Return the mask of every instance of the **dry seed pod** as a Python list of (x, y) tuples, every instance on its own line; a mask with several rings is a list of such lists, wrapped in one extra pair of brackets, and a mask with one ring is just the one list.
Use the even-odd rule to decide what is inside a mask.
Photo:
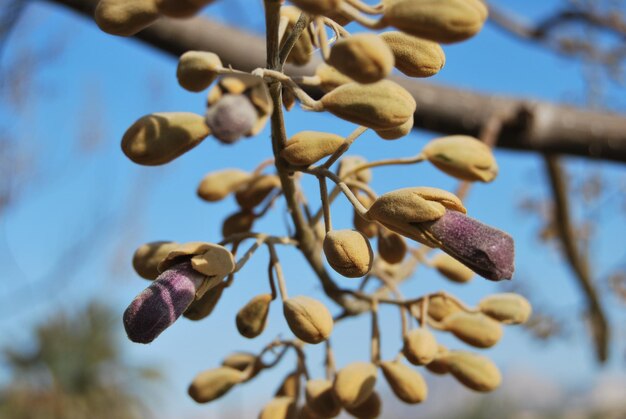
[(395, 233), (383, 228), (379, 229), (378, 242), (378, 252), (383, 260), (390, 264), (396, 264), (401, 262), (404, 258), (407, 252), (407, 246), (403, 237)]
[(283, 380), (280, 386), (275, 393), (275, 397), (279, 397), (284, 396), (291, 397), (297, 399), (300, 393), (300, 379), (301, 373), (296, 371), (287, 375)]
[(156, 113), (144, 116), (135, 122), (125, 133), (122, 139), (121, 146), (124, 153), (130, 160), (138, 164), (150, 166), (165, 164), (173, 160), (196, 146), (210, 134), (210, 130), (200, 115), (183, 112), (175, 112), (171, 113)]
[(234, 192), (251, 179), (251, 173), (238, 169), (226, 169), (218, 171), (212, 172), (206, 175), (199, 184), (197, 191), (198, 196), (204, 200), (210, 202), (216, 202), (221, 200), (230, 194)]
[(422, 149), (422, 154), (434, 165), (443, 172), (460, 180), (473, 181), (490, 182), (495, 179), (498, 173), (498, 167), (490, 147), (473, 137), (460, 135), (439, 138), (431, 141)]
[(244, 233), (251, 231), (253, 224), (255, 220), (255, 215), (251, 211), (247, 211), (243, 211), (237, 212), (231, 215), (224, 220), (222, 227), (222, 233), (223, 237), (228, 237), (234, 234)]
[[(346, 156), (341, 159), (338, 168), (337, 173), (340, 178), (345, 179), (347, 173), (351, 171), (356, 167), (361, 166), (367, 163), (367, 161), (364, 157), (358, 156)], [(355, 178), (359, 181), (365, 183), (371, 182), (372, 178), (372, 172), (370, 168), (362, 170), (351, 176), (351, 178)]]
[(479, 302), (478, 307), (481, 312), (505, 324), (522, 324), (527, 321), (531, 314), (532, 308), (528, 300), (520, 295), (513, 293), (501, 293), (488, 296), (484, 298)]
[(415, 365), (426, 365), (433, 361), (437, 354), (438, 346), (434, 336), (427, 328), (418, 328), (410, 331), (404, 339), (403, 354), (409, 362)]
[(200, 92), (208, 88), (218, 75), (218, 70), (222, 68), (222, 63), (218, 55), (210, 52), (202, 51), (188, 51), (180, 57), (177, 69), (177, 78), (180, 85), (185, 89), (192, 92)]
[(153, 280), (159, 276), (158, 265), (167, 255), (172, 250), (179, 245), (178, 243), (169, 241), (157, 241), (141, 245), (134, 253), (132, 262), (134, 270), (142, 277), (146, 279)]
[(412, 117), (416, 109), (416, 103), (413, 97), (403, 87), (389, 80), (382, 80), (375, 83), (364, 85), (357, 83), (350, 83), (340, 86), (323, 96), (320, 100), (323, 108), (336, 116), (345, 120), (377, 130), (385, 130), (400, 126)]
[(212, 401), (221, 397), (237, 384), (242, 382), (245, 378), (241, 371), (227, 367), (220, 367), (209, 370), (199, 373), (193, 380), (188, 389), (188, 393), (195, 402), (202, 403), (207, 403)]
[(259, 419), (296, 419), (297, 409), (296, 403), (294, 398), (285, 396), (277, 397), (273, 399), (265, 405), (259, 416)]
[(399, 362), (384, 361), (380, 365), (386, 379), (396, 396), (405, 403), (412, 404), (417, 404), (422, 402), (426, 399), (428, 392), (427, 386), (423, 378), (420, 373), (405, 365)]
[(463, 41), (477, 34), (481, 29), (488, 16), (487, 8), (481, 0), (383, 0), (384, 8), (383, 21), (389, 25), (393, 26), (411, 35), (442, 43), (450, 43)]
[(280, 178), (275, 175), (261, 175), (252, 179), (244, 186), (236, 192), (235, 197), (237, 202), (242, 209), (250, 210), (262, 203), (274, 190), (280, 188), (281, 186)]
[(289, 163), (295, 166), (308, 166), (333, 153), (344, 143), (344, 138), (338, 135), (323, 132), (313, 131), (301, 131), (290, 138), (281, 152), (281, 156)]
[(399, 139), (404, 137), (410, 133), (414, 125), (414, 117), (412, 116), (404, 123), (396, 127), (390, 129), (384, 130), (379, 130), (375, 131), (380, 138), (387, 140), (394, 140)]
[(215, 104), (208, 108), (206, 115), (206, 124), (210, 129), (215, 138), (225, 144), (232, 144), (242, 137), (251, 133), (257, 123), (258, 115), (256, 109), (247, 97), (243, 95), (226, 94)]
[(272, 294), (261, 294), (250, 300), (238, 313), (236, 317), (236, 325), (238, 330), (241, 335), (247, 338), (254, 338), (260, 335), (265, 328), (267, 321), (267, 317), (269, 313), (270, 304), (272, 300)]
[(502, 326), (498, 322), (487, 316), (481, 313), (469, 313), (462, 311), (446, 316), (442, 323), (444, 328), (452, 333), (458, 338), (466, 343), (479, 348), (487, 348), (496, 344), (501, 338), (503, 333)]
[(391, 31), (380, 34), (380, 36), (387, 44), (390, 48), (395, 58), (395, 67), (409, 77), (429, 77), (438, 73), (445, 66), (445, 55), (443, 50), (438, 43), (412, 36), (399, 31)]
[(394, 64), (394, 57), (390, 49), (385, 42), (375, 34), (364, 33), (353, 35), (347, 38), (341, 39), (335, 43), (331, 49), (327, 62), (345, 75), (360, 83), (374, 83), (383, 79), (390, 74)]
[(133, 1), (123, 0), (100, 0), (96, 7), (94, 17), (99, 28), (103, 31), (110, 34), (122, 36), (130, 36), (134, 35), (157, 20), (160, 16), (154, 0), (137, 0)]
[(283, 307), (284, 315), (289, 326), (294, 335), (306, 343), (316, 344), (328, 339), (332, 332), (333, 326), (333, 320), (332, 316), (324, 304), (319, 301), (309, 297), (303, 296), (297, 296), (285, 300)]
[(460, 382), (470, 389), (481, 392), (488, 392), (497, 388), (501, 382), (501, 374), (497, 367), (489, 358), (469, 352), (461, 351), (451, 351), (444, 357), (449, 366), (449, 372)]
[(354, 278), (361, 277), (367, 274), (370, 270), (372, 266), (373, 254), (369, 241), (365, 235), (358, 231), (352, 230), (334, 230), (327, 233), (323, 243), (323, 247), (324, 253), (329, 263), (334, 270), (345, 277)]
[(442, 295), (436, 295), (429, 298), (428, 303), (428, 310), (427, 312), (428, 316), (436, 321), (441, 321), (449, 316), (463, 310), (453, 299), (446, 297)]
[(183, 314), (185, 318), (195, 321), (199, 321), (209, 316), (215, 308), (223, 293), (225, 287), (220, 285), (207, 290), (203, 296), (192, 303)]
[(306, 401), (307, 405), (316, 417), (331, 418), (338, 416), (341, 410), (341, 405), (335, 397), (333, 393), (333, 385), (331, 381), (322, 379), (313, 379), (315, 380), (310, 380), (306, 383), (305, 392)]
[[(309, 62), (314, 51), (313, 41), (309, 32), (305, 30), (298, 39), (287, 58), (287, 62), (299, 66), (305, 65)], [(289, 36), (302, 11), (296, 7), (292, 6), (283, 6), (280, 10), (281, 17), (286, 17), (289, 21), (286, 32), (282, 39), (283, 44)]]
[(333, 385), (333, 390), (336, 397), (343, 407), (348, 408), (357, 406), (364, 402), (372, 393), (376, 384), (377, 374), (377, 369), (374, 364), (367, 362), (354, 362), (339, 370), (335, 378)]
[(433, 267), (437, 269), (438, 272), (453, 282), (461, 283), (465, 283), (471, 280), (474, 276), (474, 272), (466, 266), (452, 257), (444, 253), (441, 253), (434, 257), (430, 262)]
[(448, 352), (447, 348), (442, 345), (438, 345), (437, 355), (434, 360), (426, 365), (426, 368), (431, 372), (440, 375), (447, 374), (449, 371), (449, 365), (446, 360), (446, 356)]
[(316, 69), (315, 75), (319, 78), (320, 84), (320, 88), (325, 92), (329, 92), (338, 87), (342, 85), (353, 82), (355, 81), (343, 74), (335, 68), (324, 63), (320, 63)]
[(291, 0), (292, 3), (303, 11), (309, 14), (314, 15), (324, 15), (327, 13), (338, 9), (340, 4), (341, 4), (342, 0)]
[(360, 404), (356, 406), (350, 407), (346, 407), (346, 411), (353, 416), (360, 419), (374, 419), (380, 416), (382, 407), (382, 402), (380, 397), (377, 392), (373, 391), (367, 399)]

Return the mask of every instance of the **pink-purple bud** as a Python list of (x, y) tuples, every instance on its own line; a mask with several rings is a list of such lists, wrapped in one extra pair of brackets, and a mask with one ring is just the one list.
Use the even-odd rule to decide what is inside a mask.
[(206, 115), (206, 122), (210, 129), (213, 136), (222, 142), (229, 144), (233, 143), (245, 135), (248, 135), (253, 129), (258, 117), (256, 110), (249, 99), (244, 95), (238, 95), (228, 94), (223, 96), (220, 100), (209, 108)]
[(171, 267), (160, 274), (152, 284), (138, 295), (124, 312), (123, 321), (126, 332), (131, 341), (146, 344), (151, 342), (178, 319), (194, 300), (196, 292), (206, 277), (192, 268), (189, 260)]
[(457, 211), (447, 210), (443, 216), (436, 221), (414, 224), (437, 240), (440, 244), (441, 249), (483, 277), (495, 281), (512, 278), (514, 270), (514, 241), (507, 233), (484, 224)]

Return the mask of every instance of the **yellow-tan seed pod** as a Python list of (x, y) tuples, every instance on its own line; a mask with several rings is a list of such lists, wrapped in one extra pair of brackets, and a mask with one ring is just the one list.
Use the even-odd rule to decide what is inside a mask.
[(335, 396), (341, 405), (346, 408), (355, 407), (364, 402), (372, 393), (376, 384), (377, 374), (377, 369), (374, 364), (367, 362), (353, 362), (338, 371), (333, 384), (333, 391)]
[(171, 113), (156, 113), (144, 116), (138, 120), (127, 130), (122, 139), (121, 146), (124, 153), (129, 159), (137, 164), (151, 166), (165, 164), (173, 160), (196, 146), (209, 135), (210, 131), (202, 116), (193, 113), (179, 112)]
[(194, 321), (199, 321), (209, 316), (215, 308), (223, 293), (224, 286), (219, 285), (210, 289), (200, 298), (194, 301), (187, 309), (184, 313), (184, 317)]
[(189, 91), (194, 92), (200, 92), (208, 88), (218, 75), (218, 70), (222, 69), (222, 63), (218, 55), (210, 52), (202, 51), (188, 51), (181, 56), (178, 63), (177, 72), (177, 78), (180, 86)]
[(323, 250), (327, 260), (333, 269), (340, 274), (349, 278), (356, 278), (364, 276), (371, 270), (373, 259), (373, 253), (369, 241), (365, 235), (359, 231), (343, 229), (345, 230), (334, 230), (327, 233), (323, 243)]
[(132, 36), (156, 21), (160, 16), (159, 12), (155, 4), (154, 0), (138, 0), (134, 1), (122, 0), (100, 0), (96, 7), (94, 17), (99, 28), (103, 31), (110, 34), (121, 36)]
[(166, 16), (176, 18), (188, 18), (193, 16), (199, 12), (203, 7), (213, 2), (215, 0), (156, 0), (157, 5), (161, 13)]
[[(310, 32), (305, 30), (298, 39), (287, 58), (287, 62), (297, 66), (301, 66), (305, 65), (309, 62), (314, 51), (313, 41)], [(282, 39), (281, 46), (289, 36), (302, 11), (298, 8), (293, 6), (283, 6), (280, 10), (280, 16), (288, 19), (287, 29)]]
[(475, 273), (469, 268), (449, 255), (444, 253), (440, 253), (431, 260), (430, 263), (439, 273), (451, 281), (458, 283), (467, 283), (474, 277)]
[(394, 394), (402, 401), (409, 404), (417, 404), (423, 402), (427, 397), (428, 391), (426, 383), (421, 374), (408, 366), (399, 362), (385, 361), (380, 364), (383, 373)]
[(390, 48), (395, 58), (395, 67), (404, 74), (410, 77), (420, 77), (418, 78), (430, 77), (438, 73), (445, 66), (445, 53), (438, 43), (412, 36), (399, 31), (391, 31), (380, 34), (380, 36), (387, 44)]
[(329, 92), (338, 87), (342, 85), (353, 82), (355, 81), (343, 74), (339, 71), (333, 67), (325, 63), (320, 63), (316, 69), (315, 74), (319, 80), (320, 88), (325, 92)]
[(317, 300), (306, 296), (298, 296), (286, 299), (283, 305), (284, 315), (289, 326), (294, 335), (304, 342), (312, 344), (316, 344), (326, 340), (331, 335), (333, 327), (333, 320), (332, 316), (324, 304)]
[(499, 370), (495, 364), (487, 357), (464, 351), (451, 351), (445, 357), (449, 367), (449, 371), (457, 380), (470, 389), (481, 392), (488, 392), (497, 388), (501, 382), (501, 375)]
[(493, 346), (499, 341), (502, 336), (503, 332), (501, 324), (492, 318), (481, 313), (469, 313), (462, 311), (446, 316), (442, 323), (443, 327), (464, 342), (479, 348), (488, 348)]
[(446, 355), (449, 353), (446, 347), (442, 345), (438, 345), (437, 354), (433, 361), (427, 364), (426, 367), (429, 371), (435, 374), (442, 375), (449, 373), (449, 365), (446, 359)]
[(350, 407), (346, 407), (346, 411), (351, 415), (359, 419), (374, 419), (379, 417), (381, 413), (382, 407), (382, 401), (379, 395), (376, 391), (373, 391), (367, 399), (360, 404), (356, 406)]
[(330, 133), (314, 131), (301, 131), (290, 138), (281, 152), (281, 156), (289, 163), (295, 166), (308, 166), (315, 163), (321, 159), (332, 154), (339, 149), (344, 142), (344, 138), (338, 135)]
[(253, 224), (255, 220), (255, 215), (250, 211), (243, 211), (237, 212), (231, 215), (224, 220), (222, 227), (222, 233), (223, 237), (227, 237), (236, 234), (243, 233), (251, 231)]
[(338, 9), (342, 1), (343, 0), (291, 0), (292, 3), (303, 11), (309, 14), (314, 15), (324, 15), (327, 13)]
[(260, 335), (265, 328), (272, 298), (272, 294), (261, 294), (251, 299), (236, 315), (236, 325), (238, 330), (241, 335), (247, 338), (254, 338)]
[(404, 258), (407, 252), (407, 246), (403, 237), (395, 233), (383, 228), (379, 229), (378, 242), (378, 252), (383, 260), (390, 264), (396, 264), (401, 262)]
[(340, 86), (323, 96), (320, 101), (324, 109), (342, 119), (377, 130), (385, 130), (397, 127), (408, 121), (413, 115), (416, 109), (416, 102), (409, 92), (396, 83), (388, 80), (382, 80), (375, 83), (365, 85), (357, 83), (350, 83)]
[(390, 129), (384, 130), (379, 130), (375, 131), (380, 138), (387, 140), (394, 140), (402, 138), (409, 134), (413, 128), (414, 124), (414, 117), (412, 116), (404, 123), (396, 127)]
[(283, 379), (279, 387), (275, 393), (275, 397), (283, 397), (281, 396), (291, 397), (297, 399), (300, 393), (300, 383), (301, 373), (297, 371), (289, 374)]
[(237, 384), (242, 382), (245, 378), (241, 371), (227, 367), (220, 367), (209, 370), (199, 373), (193, 380), (188, 389), (188, 393), (195, 402), (202, 403), (207, 403), (217, 399), (223, 396)]
[(428, 329), (421, 327), (412, 330), (404, 337), (403, 354), (409, 362), (415, 365), (426, 365), (433, 361), (437, 354), (438, 347), (437, 342), (433, 334)]
[(305, 391), (306, 403), (309, 408), (316, 417), (329, 418), (333, 418), (340, 414), (341, 409), (341, 405), (335, 397), (333, 393), (333, 384), (331, 381), (322, 379), (313, 379), (306, 382)]
[(434, 165), (443, 172), (460, 180), (473, 181), (490, 182), (494, 180), (498, 173), (498, 167), (490, 147), (473, 137), (461, 135), (455, 135), (439, 138), (431, 141), (422, 149), (422, 154)]
[(159, 263), (168, 255), (170, 251), (177, 247), (179, 243), (168, 241), (156, 241), (141, 245), (135, 252), (133, 256), (132, 263), (134, 269), (142, 278), (152, 280), (156, 279), (160, 274), (158, 267)]
[(276, 397), (266, 404), (259, 415), (259, 419), (296, 419), (297, 409), (296, 403), (294, 397), (281, 396), (283, 397)]
[[(361, 166), (367, 163), (367, 161), (364, 157), (360, 156), (344, 156), (340, 161), (338, 167), (337, 173), (340, 178), (346, 179), (347, 174), (357, 167)], [(368, 169), (360, 170), (348, 178), (354, 178), (360, 182), (367, 183), (371, 182), (372, 178), (372, 173), (371, 169), (367, 168)], [(371, 204), (371, 201), (368, 206), (364, 204), (368, 209)]]
[(339, 71), (357, 82), (369, 84), (377, 82), (388, 76), (391, 72), (394, 65), (394, 57), (390, 49), (385, 42), (375, 34), (363, 33), (341, 39), (335, 43), (331, 49), (327, 62)]
[(273, 175), (261, 175), (254, 178), (236, 192), (235, 197), (237, 202), (241, 208), (250, 210), (262, 203), (273, 191), (281, 187), (280, 177)]
[(383, 22), (411, 35), (441, 43), (450, 43), (463, 41), (475, 35), (480, 31), (488, 16), (487, 6), (481, 0), (383, 0), (384, 8)]
[(201, 181), (197, 189), (197, 195), (202, 199), (208, 202), (216, 202), (221, 200), (230, 194), (236, 191), (251, 179), (251, 173), (238, 169), (224, 169), (207, 174)]
[(522, 324), (526, 322), (532, 313), (532, 308), (528, 300), (522, 296), (514, 293), (500, 293), (485, 297), (479, 302), (478, 307), (481, 312), (494, 319), (505, 324)]

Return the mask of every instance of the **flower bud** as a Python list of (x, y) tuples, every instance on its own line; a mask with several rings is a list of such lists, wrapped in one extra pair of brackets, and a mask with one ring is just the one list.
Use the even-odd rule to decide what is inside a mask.
[(313, 411), (309, 405), (305, 403), (305, 404), (301, 405), (299, 408), (297, 415), (297, 419), (323, 419), (323, 418)]
[(417, 404), (422, 402), (426, 399), (428, 391), (426, 383), (420, 373), (399, 362), (393, 362), (387, 361), (380, 364), (381, 368), (386, 379), (395, 395), (404, 402), (410, 404)]
[(258, 115), (255, 108), (247, 97), (243, 95), (238, 95), (226, 94), (214, 105), (209, 107), (206, 114), (206, 123), (210, 128), (213, 135), (221, 142), (227, 144), (231, 144), (235, 142), (252, 131), (256, 124)]
[(324, 63), (320, 63), (316, 69), (315, 75), (319, 78), (320, 84), (320, 88), (325, 92), (329, 92), (338, 87), (342, 85), (353, 82), (355, 81), (343, 74), (335, 68)]
[(355, 406), (346, 407), (346, 411), (351, 415), (357, 418), (362, 419), (374, 419), (379, 417), (381, 413), (382, 406), (382, 402), (379, 394), (374, 390), (367, 399), (360, 404)]
[(135, 251), (132, 262), (134, 270), (142, 277), (146, 279), (153, 280), (159, 276), (158, 265), (169, 253), (172, 250), (179, 245), (178, 243), (169, 241), (157, 241), (144, 244)]
[(272, 298), (271, 294), (261, 294), (250, 300), (238, 313), (236, 317), (236, 323), (239, 333), (246, 338), (254, 338), (260, 335), (265, 328)]
[(361, 277), (367, 274), (371, 270), (373, 259), (373, 253), (368, 239), (360, 232), (353, 230), (334, 230), (327, 233), (323, 243), (323, 247), (324, 253), (329, 263), (334, 270), (345, 277), (354, 278)]
[(236, 201), (242, 209), (250, 210), (261, 204), (273, 191), (280, 188), (281, 186), (280, 178), (275, 175), (260, 175), (252, 179), (245, 185), (238, 190), (235, 195)]
[(124, 153), (129, 159), (137, 164), (151, 166), (164, 164), (173, 160), (196, 146), (211, 133), (202, 116), (191, 113), (176, 112), (174, 113), (156, 113), (144, 116), (138, 120), (127, 130), (122, 139), (121, 146)]
[(414, 124), (414, 117), (412, 116), (404, 123), (396, 127), (389, 129), (383, 130), (379, 130), (375, 131), (377, 135), (383, 139), (388, 140), (394, 140), (402, 138), (409, 134), (413, 128)]
[(429, 371), (435, 374), (442, 375), (449, 373), (449, 365), (446, 360), (446, 356), (448, 352), (447, 348), (442, 345), (438, 345), (437, 355), (435, 356), (434, 360), (427, 364), (426, 367)]
[(478, 307), (482, 313), (504, 324), (522, 324), (527, 321), (531, 314), (532, 308), (527, 299), (520, 295), (512, 293), (501, 293), (488, 296), (484, 298), (479, 302)]
[(333, 418), (340, 414), (341, 406), (339, 402), (335, 397), (333, 393), (333, 384), (331, 381), (322, 379), (315, 379), (313, 380), (309, 380), (306, 384), (305, 390), (306, 404), (317, 417), (328, 418)]
[(377, 130), (385, 130), (400, 126), (409, 120), (413, 115), (416, 109), (416, 102), (409, 92), (399, 85), (389, 80), (383, 80), (367, 85), (356, 83), (350, 83), (340, 86), (323, 96), (321, 100), (324, 109), (342, 119)]
[(462, 341), (470, 345), (480, 348), (488, 348), (494, 346), (501, 338), (503, 333), (502, 326), (498, 322), (487, 316), (481, 313), (468, 313), (463, 310), (446, 317), (442, 323), (445, 330), (449, 331)]
[(396, 264), (401, 262), (404, 258), (407, 252), (407, 246), (403, 237), (386, 229), (379, 229), (378, 242), (378, 252), (383, 260), (390, 264)]
[(173, 247), (165, 257), (161, 261), (158, 266), (158, 270), (162, 272), (180, 261), (190, 259), (193, 269), (209, 277), (222, 277), (231, 273), (235, 267), (235, 262), (232, 253), (222, 246), (214, 243), (198, 242), (187, 242)]
[(294, 398), (285, 396), (281, 397), (277, 397), (273, 399), (265, 405), (259, 416), (259, 419), (295, 419), (297, 411), (296, 403)]
[(344, 142), (344, 138), (338, 135), (323, 132), (311, 131), (301, 131), (290, 138), (281, 152), (281, 156), (289, 163), (295, 166), (308, 166), (315, 163), (326, 156), (330, 156), (342, 146)]
[(353, 362), (337, 372), (333, 385), (333, 390), (336, 397), (343, 407), (348, 408), (357, 406), (364, 402), (372, 393), (376, 384), (377, 374), (377, 370), (374, 364), (367, 362)]
[(327, 62), (345, 75), (360, 83), (374, 83), (380, 81), (390, 74), (394, 64), (394, 57), (391, 51), (385, 42), (375, 34), (364, 33), (353, 35), (347, 38), (341, 39), (335, 43), (331, 49)]
[(461, 307), (456, 303), (454, 299), (448, 298), (444, 295), (436, 295), (429, 298), (428, 303), (428, 307), (427, 312), (428, 316), (434, 320), (439, 322), (456, 312), (462, 311)]
[(333, 320), (332, 316), (326, 307), (319, 301), (309, 297), (303, 296), (291, 297), (285, 301), (283, 307), (284, 315), (291, 331), (301, 340), (307, 343), (316, 344), (328, 339), (332, 332), (333, 326)]
[(222, 63), (218, 55), (210, 52), (202, 51), (188, 51), (180, 57), (177, 69), (177, 78), (180, 85), (185, 89), (192, 92), (200, 92), (208, 88), (218, 75), (218, 70), (222, 68)]
[(437, 353), (437, 342), (433, 334), (427, 328), (417, 328), (410, 331), (404, 338), (403, 354), (410, 363), (414, 365), (426, 365), (433, 361)]
[[(287, 62), (299, 66), (305, 65), (309, 62), (314, 51), (313, 41), (310, 32), (306, 30), (304, 30), (296, 42), (287, 58)], [(280, 10), (281, 17), (286, 17), (288, 20), (287, 29), (281, 41), (281, 47), (292, 31), (302, 11), (296, 7), (292, 6), (283, 6)]]
[(280, 386), (275, 393), (275, 397), (279, 397), (284, 396), (291, 397), (295, 399), (299, 396), (300, 392), (300, 381), (301, 373), (297, 371), (289, 374), (283, 379)]
[(465, 283), (471, 280), (474, 276), (474, 272), (466, 266), (452, 257), (442, 252), (432, 259), (430, 263), (441, 274), (451, 281), (458, 283)]
[(205, 292), (203, 296), (193, 302), (184, 313), (184, 317), (190, 320), (197, 321), (201, 320), (209, 316), (215, 308), (221, 298), (225, 286), (218, 285)]
[(207, 403), (217, 399), (223, 396), (237, 384), (241, 383), (246, 378), (242, 372), (232, 368), (226, 367), (219, 367), (214, 369), (209, 370), (199, 373), (193, 380), (188, 389), (188, 393), (195, 402), (200, 403)]
[(251, 179), (251, 174), (245, 171), (237, 169), (225, 169), (219, 171), (211, 172), (204, 177), (198, 187), (197, 192), (198, 196), (204, 200), (210, 202), (216, 202), (221, 200), (238, 189)]
[(251, 231), (253, 224), (255, 220), (255, 215), (250, 211), (245, 210), (232, 214), (224, 220), (222, 227), (222, 237), (228, 237), (234, 234), (244, 233)]
[(445, 66), (445, 55), (443, 50), (439, 44), (428, 40), (422, 39), (397, 31), (381, 33), (380, 37), (388, 44), (395, 58), (395, 67), (404, 74), (410, 77), (430, 77), (438, 73)]
[(450, 351), (445, 357), (448, 364), (450, 373), (460, 382), (470, 389), (481, 392), (488, 392), (497, 388), (501, 382), (501, 375), (497, 367), (489, 358), (469, 352), (463, 351)]
[(456, 135), (441, 138), (430, 141), (422, 150), (422, 154), (434, 165), (443, 172), (460, 180), (473, 181), (490, 182), (494, 180), (498, 173), (498, 167), (490, 147), (478, 140), (472, 137), (460, 135)]
[(124, 312), (123, 321), (126, 332), (131, 341), (146, 344), (151, 342), (168, 327), (177, 320), (195, 299), (196, 292), (206, 277), (194, 270), (189, 262), (184, 262), (171, 267), (165, 271), (147, 288), (138, 295)]
[(384, 8), (383, 21), (411, 35), (442, 43), (450, 43), (463, 41), (477, 34), (481, 29), (488, 16), (488, 9), (481, 0), (383, 0)]
[(95, 20), (99, 28), (103, 31), (113, 35), (126, 36), (130, 36), (134, 35), (154, 22), (160, 17), (159, 12), (153, 0), (137, 0), (133, 1), (123, 0), (100, 0), (95, 10)]
[[(358, 156), (346, 156), (341, 159), (339, 163), (337, 173), (340, 178), (345, 179), (347, 173), (352, 171), (356, 167), (360, 166), (367, 163), (367, 161), (364, 157)], [(372, 172), (370, 168), (361, 170), (354, 174), (349, 177), (355, 179), (360, 182), (367, 183), (371, 182), (372, 178)]]
[(234, 352), (229, 355), (223, 360), (221, 365), (225, 367), (229, 367), (237, 370), (243, 372), (245, 371), (247, 375), (245, 378), (246, 381), (250, 380), (263, 370), (263, 361), (254, 354), (246, 352)]

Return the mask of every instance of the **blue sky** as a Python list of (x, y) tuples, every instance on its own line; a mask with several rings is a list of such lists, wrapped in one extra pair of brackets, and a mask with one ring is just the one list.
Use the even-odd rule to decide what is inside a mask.
[[(210, 206), (195, 197), (196, 184), (209, 171), (230, 167), (252, 169), (271, 153), (268, 131), (228, 148), (210, 139), (166, 167), (137, 167), (125, 158), (118, 143), (127, 127), (144, 114), (162, 111), (203, 112), (204, 95), (186, 92), (175, 83), (175, 60), (136, 42), (105, 35), (92, 22), (42, 2), (28, 7), (5, 52), (3, 62), (10, 62), (28, 47), (38, 52), (58, 39), (63, 45), (62, 53), (36, 72), (34, 93), (25, 112), (0, 108), (0, 120), (19, 132), (23, 149), (36, 158), (38, 170), (16, 204), (0, 220), (0, 252), (6, 268), (0, 286), (0, 334), (8, 341), (29, 343), (29, 328), (59, 309), (72, 310), (94, 296), (109, 303), (120, 315), (128, 303), (147, 284), (130, 270), (131, 253), (141, 243), (155, 240), (220, 241), (221, 220), (236, 209), (232, 198)], [(494, 183), (474, 186), (466, 205), (471, 215), (508, 232), (517, 240), (517, 273), (513, 279), (532, 291), (538, 302), (567, 319), (573, 335), (544, 347), (513, 327), (507, 328), (502, 343), (486, 352), (506, 371), (512, 369), (537, 370), (559, 384), (577, 387), (594, 380), (597, 370), (581, 320), (580, 294), (556, 251), (537, 242), (538, 221), (521, 213), (517, 206), (523, 197), (547, 197), (540, 158), (530, 154), (497, 150), (500, 175)], [(197, 371), (216, 366), (229, 351), (244, 349), (255, 351), (278, 335), (289, 336), (279, 305), (272, 306), (268, 328), (260, 338), (250, 341), (239, 336), (234, 327), (234, 315), (255, 294), (267, 291), (266, 251), (260, 251), (226, 292), (214, 315), (199, 323), (180, 321), (147, 347), (125, 341), (120, 321), (120, 337), (129, 360), (160, 365), (168, 375), (167, 389), (160, 398), (165, 417), (184, 411), (185, 417), (232, 407), (245, 400), (260, 406), (273, 392), (281, 374), (293, 369), (293, 359), (226, 398), (224, 406), (198, 407), (186, 397), (186, 386)], [(585, 96), (581, 65), (509, 37), (488, 25), (478, 37), (462, 44), (446, 47), (447, 66), (432, 82), (502, 95), (515, 95), (555, 101), (577, 102)], [(591, 251), (600, 269), (624, 262), (621, 239), (626, 229), (614, 200), (611, 207), (600, 210), (597, 245)], [(453, 189), (457, 183), (425, 164), (413, 167), (377, 169), (372, 185), (379, 193), (402, 187), (424, 185)], [(464, 287), (449, 283), (424, 268), (402, 290), (408, 297), (443, 288), (471, 303), (502, 288), (479, 278)], [(386, 142), (367, 132), (349, 151), (371, 159), (415, 155), (433, 134), (419, 131), (399, 141)], [(368, 318), (338, 324), (333, 337), (339, 365), (368, 357)], [(324, 299), (320, 286), (297, 252), (281, 247), (280, 254), (291, 295), (305, 294)], [(287, 133), (322, 128), (341, 135), (349, 134), (354, 126), (327, 115), (293, 111), (287, 115)], [(260, 0), (235, 13), (218, 2), (206, 11), (210, 17), (226, 21), (241, 14), (250, 28), (259, 30), (260, 6)], [(382, 309), (383, 356), (392, 357), (399, 346), (399, 325), (395, 310)], [(598, 171), (616, 182), (625, 180), (624, 166), (572, 159), (570, 169), (573, 175)], [(530, 19), (544, 15), (559, 1), (501, 3)], [(615, 328), (614, 351), (624, 349), (623, 308), (610, 299), (609, 310)], [(282, 203), (254, 229), (281, 234), (285, 233)], [(334, 228), (350, 228), (351, 210), (340, 198), (333, 207)], [(624, 90), (612, 85), (608, 102), (619, 109)], [(322, 348), (310, 348), (310, 368), (321, 366)], [(616, 352), (604, 371), (623, 370), (622, 355)], [(310, 200), (316, 202), (315, 182), (305, 181)], [(90, 151), (77, 146), (84, 139), (99, 140)], [(445, 336), (441, 342), (459, 348), (464, 346)], [(354, 285), (353, 280), (336, 278), (341, 285)], [(61, 256), (76, 253), (81, 261)]]

